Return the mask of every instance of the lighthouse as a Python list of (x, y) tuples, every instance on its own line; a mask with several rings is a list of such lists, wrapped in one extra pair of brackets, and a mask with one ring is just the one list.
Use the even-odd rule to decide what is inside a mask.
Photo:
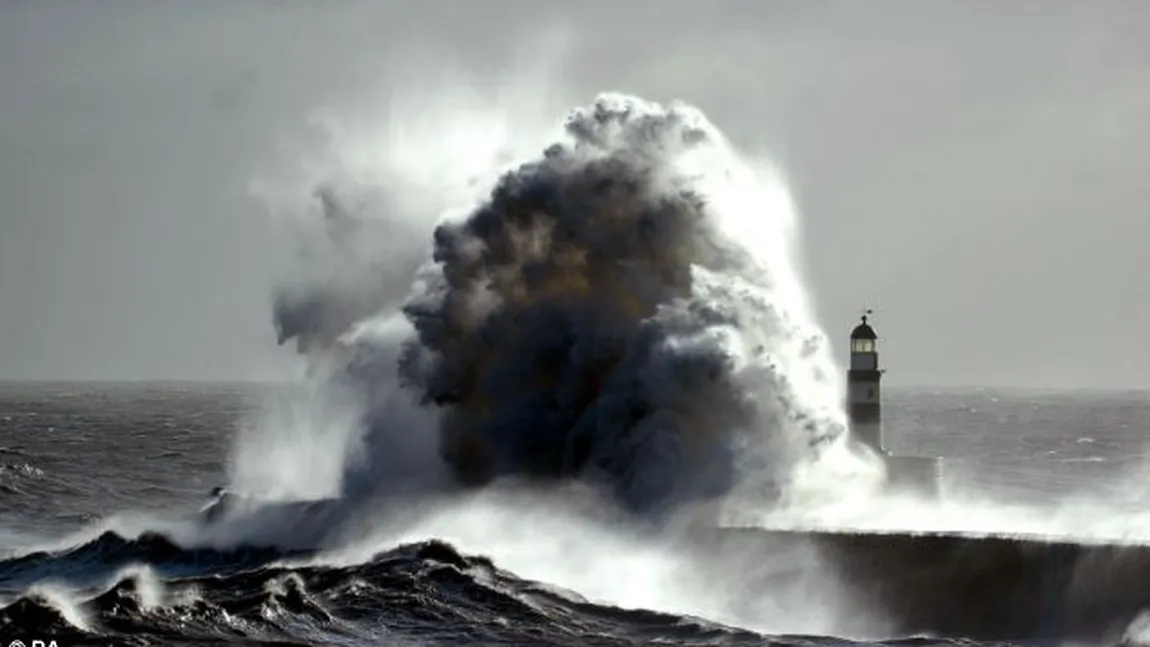
[(880, 384), (882, 373), (878, 365), (877, 334), (868, 321), (869, 310), (861, 317), (861, 322), (850, 333), (850, 360), (847, 374), (848, 394), (848, 413), (856, 439), (867, 445), (876, 452), (883, 453), (881, 402)]
[(881, 401), (881, 379), (884, 371), (880, 368), (878, 354), (878, 336), (868, 319), (873, 312), (869, 308), (850, 334), (849, 359), (847, 374), (847, 410), (853, 439), (868, 447), (885, 461), (888, 488), (914, 492), (933, 497), (939, 496), (941, 488), (941, 458), (895, 455), (887, 450), (884, 442)]

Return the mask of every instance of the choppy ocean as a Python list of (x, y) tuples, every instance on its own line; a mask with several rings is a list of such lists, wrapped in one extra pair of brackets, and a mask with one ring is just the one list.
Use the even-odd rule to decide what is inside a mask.
[[(812, 582), (797, 558), (747, 552), (710, 571), (650, 533), (615, 534), (601, 518), (595, 531), (575, 517), (528, 510), (529, 504), (460, 503), (436, 524), (409, 524), (403, 533), (368, 541), (308, 544), (290, 523), (275, 529), (274, 541), (189, 543), (177, 520), (196, 513), (209, 489), (225, 480), (236, 433), (260, 419), (274, 387), (179, 384), (4, 384), (0, 394), (0, 643), (56, 640), (58, 644), (283, 644), (722, 645), (747, 644), (833, 645), (864, 637), (882, 639), (883, 612), (898, 613), (866, 599), (866, 585), (841, 572), (838, 581)], [(998, 509), (1009, 527), (1011, 509), (1042, 518), (1056, 517), (1086, 533), (1098, 523), (1135, 541), (1150, 535), (1139, 526), (1148, 488), (1139, 486), (1150, 424), (1150, 393), (891, 389), (884, 400), (888, 442), (898, 450), (947, 456), (946, 490), (963, 501), (980, 500), (979, 515)], [(1133, 640), (1131, 601), (1099, 589), (1096, 606), (1115, 615), (1091, 625), (1109, 627), (1097, 641)], [(996, 590), (968, 590), (922, 590), (933, 599), (953, 599), (956, 618), (971, 601), (993, 598)], [(954, 635), (886, 635), (887, 642), (970, 644), (956, 619)], [(1024, 628), (970, 621), (971, 632), (981, 643)], [(781, 560), (760, 587), (739, 576)], [(897, 570), (900, 552), (892, 552), (868, 571)], [(1049, 642), (1050, 635), (1004, 635), (1012, 643)], [(374, 513), (369, 507), (356, 513), (366, 524)], [(1027, 600), (1008, 600), (1024, 615)]]

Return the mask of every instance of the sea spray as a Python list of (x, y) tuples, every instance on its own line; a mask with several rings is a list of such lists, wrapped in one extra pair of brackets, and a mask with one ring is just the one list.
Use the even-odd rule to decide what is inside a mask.
[[(807, 474), (828, 448), (841, 448), (846, 427), (839, 378), (825, 337), (815, 323), (793, 260), (795, 216), (784, 186), (771, 169), (748, 165), (699, 111), (682, 104), (663, 106), (621, 95), (605, 95), (569, 116), (562, 137), (537, 158), (509, 168), (478, 203), (437, 225), (431, 258), (419, 271), (401, 310), (413, 333), (400, 344), (393, 290), (348, 290), (366, 277), (378, 276), (377, 287), (395, 283), (384, 269), (411, 263), (355, 252), (355, 271), (281, 291), (275, 316), (279, 340), (297, 339), (313, 357), (332, 357), (332, 346), (343, 365), (330, 380), (364, 394), (364, 433), (343, 478), (358, 491), (392, 483), (391, 471), (414, 463), (396, 440), (434, 428), (439, 456), (461, 483), (483, 483), (502, 477), (586, 480), (604, 485), (631, 509), (663, 510), (689, 500), (739, 493), (745, 499), (767, 504), (784, 493), (800, 469)], [(327, 188), (320, 196), (326, 218), (348, 232), (356, 221), (371, 222), (372, 214), (351, 214)], [(383, 336), (366, 333), (381, 326), (394, 332)]]

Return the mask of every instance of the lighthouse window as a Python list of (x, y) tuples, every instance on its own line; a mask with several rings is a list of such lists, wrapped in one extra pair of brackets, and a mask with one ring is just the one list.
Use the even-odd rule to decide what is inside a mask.
[(874, 340), (864, 339), (856, 339), (852, 341), (852, 352), (857, 353), (873, 353), (875, 350), (875, 344)]

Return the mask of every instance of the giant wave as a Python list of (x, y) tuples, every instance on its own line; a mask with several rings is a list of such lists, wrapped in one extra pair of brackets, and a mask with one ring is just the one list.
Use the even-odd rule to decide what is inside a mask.
[[(394, 483), (400, 434), (436, 434), (439, 454), (458, 483), (480, 484), (506, 476), (531, 480), (575, 478), (601, 484), (630, 510), (669, 510), (682, 503), (739, 494), (767, 504), (785, 495), (798, 473), (828, 454), (847, 456), (840, 382), (826, 337), (817, 326), (795, 267), (793, 205), (774, 170), (746, 162), (700, 112), (683, 104), (663, 106), (623, 95), (605, 95), (568, 116), (563, 137), (535, 158), (508, 168), (485, 198), (435, 227), (431, 257), (416, 273), (414, 286), (401, 305), (378, 268), (393, 259), (358, 255), (347, 249), (346, 231), (387, 224), (390, 214), (351, 214), (330, 186), (320, 192), (334, 244), (346, 252), (343, 273), (291, 284), (277, 294), (275, 323), (281, 343), (296, 338), (303, 353), (330, 360), (334, 346), (342, 360), (334, 381), (356, 393), (364, 410), (355, 459), (340, 474), (344, 494)], [(874, 467), (860, 459), (850, 466), (859, 474), (873, 473)]]

